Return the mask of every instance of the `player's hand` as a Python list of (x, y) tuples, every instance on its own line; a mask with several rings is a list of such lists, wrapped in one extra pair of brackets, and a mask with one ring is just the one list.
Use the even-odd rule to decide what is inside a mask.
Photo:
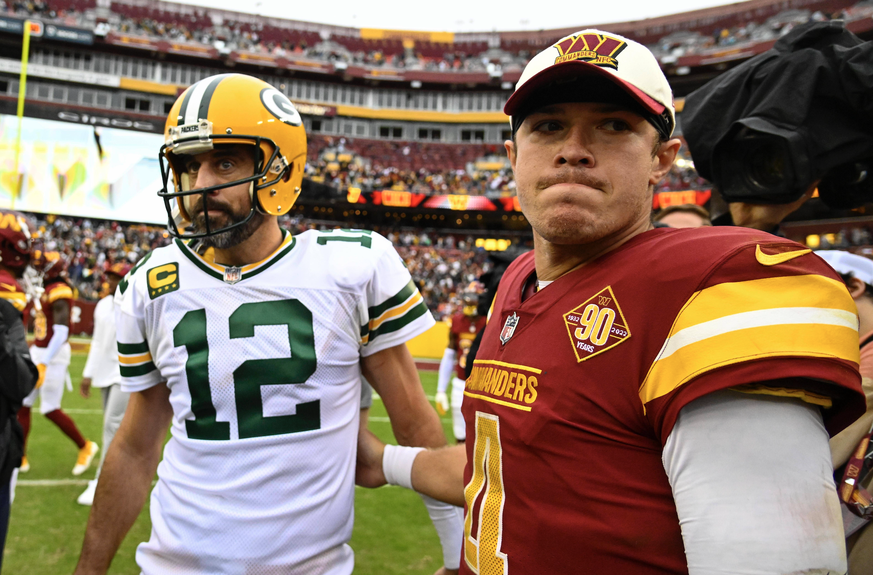
[(34, 388), (38, 389), (44, 384), (46, 369), (47, 369), (45, 364), (40, 363), (36, 365), (38, 372), (38, 379)]
[(777, 227), (786, 217), (798, 209), (811, 198), (817, 187), (818, 182), (814, 182), (801, 198), (789, 204), (764, 205), (739, 202), (730, 203), (729, 208), (734, 225), (766, 231), (770, 231)]
[(89, 377), (83, 377), (80, 383), (80, 394), (85, 398), (90, 398), (90, 391), (92, 384), (92, 379)]
[(437, 411), (440, 416), (444, 416), (449, 410), (449, 401), (446, 392), (437, 392), (435, 396), (435, 406)]
[(459, 571), (458, 569), (449, 569), (445, 567), (441, 567), (434, 575), (458, 575)]
[(387, 483), (383, 472), (382, 463), (385, 445), (381, 440), (368, 430), (364, 429), (359, 433), (358, 442), (356, 473), (355, 481), (357, 485), (369, 488), (379, 487)]

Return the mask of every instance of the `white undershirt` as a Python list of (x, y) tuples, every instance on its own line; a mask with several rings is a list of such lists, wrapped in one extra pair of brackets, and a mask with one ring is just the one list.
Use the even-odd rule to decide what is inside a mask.
[(552, 283), (553, 283), (554, 280), (544, 281), (546, 280), (537, 280), (537, 291), (539, 291), (543, 289)]
[(846, 552), (839, 502), (833, 481), (828, 437), (818, 408), (796, 399), (745, 394), (728, 390), (707, 395), (692, 402), (682, 409), (663, 450), (662, 460), (672, 488), (682, 531), (690, 575), (780, 575), (794, 573), (809, 575), (842, 575), (847, 571)]

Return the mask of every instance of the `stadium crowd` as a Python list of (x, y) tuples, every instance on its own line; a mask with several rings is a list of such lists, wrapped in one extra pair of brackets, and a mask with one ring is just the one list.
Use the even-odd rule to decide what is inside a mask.
[[(503, 149), (494, 144), (439, 144), (408, 141), (388, 141), (314, 135), (309, 137), (309, 162), (307, 166), (308, 178), (341, 190), (356, 186), (364, 191), (381, 190), (400, 190), (434, 195), (455, 194), (501, 196), (514, 193), (515, 183)], [(683, 146), (671, 171), (658, 186), (657, 191), (703, 190), (710, 187), (709, 183), (698, 175), (686, 146)]]
[[(410, 47), (399, 40), (369, 41), (349, 36), (329, 35), (287, 27), (276, 26), (266, 19), (240, 23), (226, 20), (216, 23), (205, 9), (188, 9), (178, 12), (165, 11), (159, 8), (129, 5), (115, 2), (111, 4), (112, 18), (100, 24), (105, 30), (211, 46), (223, 53), (240, 51), (372, 67), (452, 72), (485, 71), (498, 78), (504, 70), (521, 69), (542, 46), (520, 41), (502, 42), (499, 48), (480, 42), (445, 44), (419, 41)], [(750, 21), (740, 26), (718, 29), (711, 33), (683, 30), (665, 36), (649, 47), (664, 65), (671, 63), (681, 56), (700, 54), (775, 40), (804, 22), (837, 19), (852, 21), (873, 16), (873, 1), (863, 0), (850, 7), (831, 13), (798, 9), (786, 10), (761, 22)], [(1, 1), (6, 13), (18, 16), (37, 16), (80, 27), (95, 26), (94, 0), (63, 2), (56, 0)]]
[[(30, 214), (36, 221), (40, 245), (48, 252), (60, 252), (68, 263), (68, 273), (81, 298), (89, 300), (98, 300), (105, 288), (105, 274), (111, 265), (118, 262), (134, 263), (153, 249), (167, 244), (171, 238), (163, 227), (83, 218)], [(486, 251), (476, 247), (473, 236), (408, 229), (375, 229), (391, 240), (406, 263), (434, 317), (440, 319), (451, 316), (459, 306), (458, 292), (490, 268)], [(852, 227), (820, 238), (821, 244), (815, 247), (823, 249), (837, 248), (858, 251), (873, 244), (873, 227)], [(330, 229), (337, 226), (324, 222), (311, 222), (296, 216), (283, 216), (282, 225), (293, 233), (301, 233), (309, 229)]]
[[(125, 224), (113, 221), (35, 214), (28, 215), (35, 220), (39, 247), (49, 253), (58, 252), (68, 264), (68, 274), (81, 299), (96, 300), (102, 296), (105, 288), (107, 270), (117, 262), (135, 263), (150, 251), (172, 241), (169, 235), (163, 227), (140, 224)], [(430, 309), (437, 319), (450, 316), (459, 305), (456, 293), (488, 269), (486, 251), (475, 247), (473, 238), (423, 231), (379, 230), (394, 243), (406, 263)], [(282, 226), (296, 234), (311, 229), (329, 229), (336, 226), (308, 222), (297, 217), (283, 216)]]

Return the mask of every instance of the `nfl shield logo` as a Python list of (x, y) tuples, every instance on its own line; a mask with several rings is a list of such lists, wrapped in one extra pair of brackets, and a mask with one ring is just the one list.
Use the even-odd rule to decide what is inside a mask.
[(514, 333), (515, 329), (519, 322), (519, 316), (514, 312), (512, 315), (507, 318), (499, 337), (500, 341), (504, 345), (510, 340)]
[(226, 267), (224, 271), (224, 276), (223, 281), (231, 285), (235, 284), (241, 280), (241, 268), (237, 267)]

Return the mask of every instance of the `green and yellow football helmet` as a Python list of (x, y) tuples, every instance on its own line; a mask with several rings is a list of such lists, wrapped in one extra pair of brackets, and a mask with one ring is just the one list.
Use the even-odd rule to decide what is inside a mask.
[[(300, 194), (306, 159), (307, 145), (302, 119), (292, 103), (283, 93), (262, 80), (242, 74), (221, 74), (204, 79), (190, 86), (176, 101), (170, 111), (164, 130), (165, 142), (159, 153), (163, 187), (157, 194), (163, 199), (168, 215), (170, 233), (180, 238), (200, 238), (220, 233), (247, 223), (257, 211), (274, 216), (287, 214)], [(192, 191), (181, 157), (203, 153), (224, 144), (243, 144), (256, 146), (256, 172), (250, 177)], [(205, 203), (208, 192), (249, 182), (252, 205), (250, 213), (244, 220), (221, 228), (210, 229), (207, 217), (205, 232), (186, 232), (192, 220), (187, 208), (199, 194)], [(171, 177), (173, 191), (169, 191)]]

